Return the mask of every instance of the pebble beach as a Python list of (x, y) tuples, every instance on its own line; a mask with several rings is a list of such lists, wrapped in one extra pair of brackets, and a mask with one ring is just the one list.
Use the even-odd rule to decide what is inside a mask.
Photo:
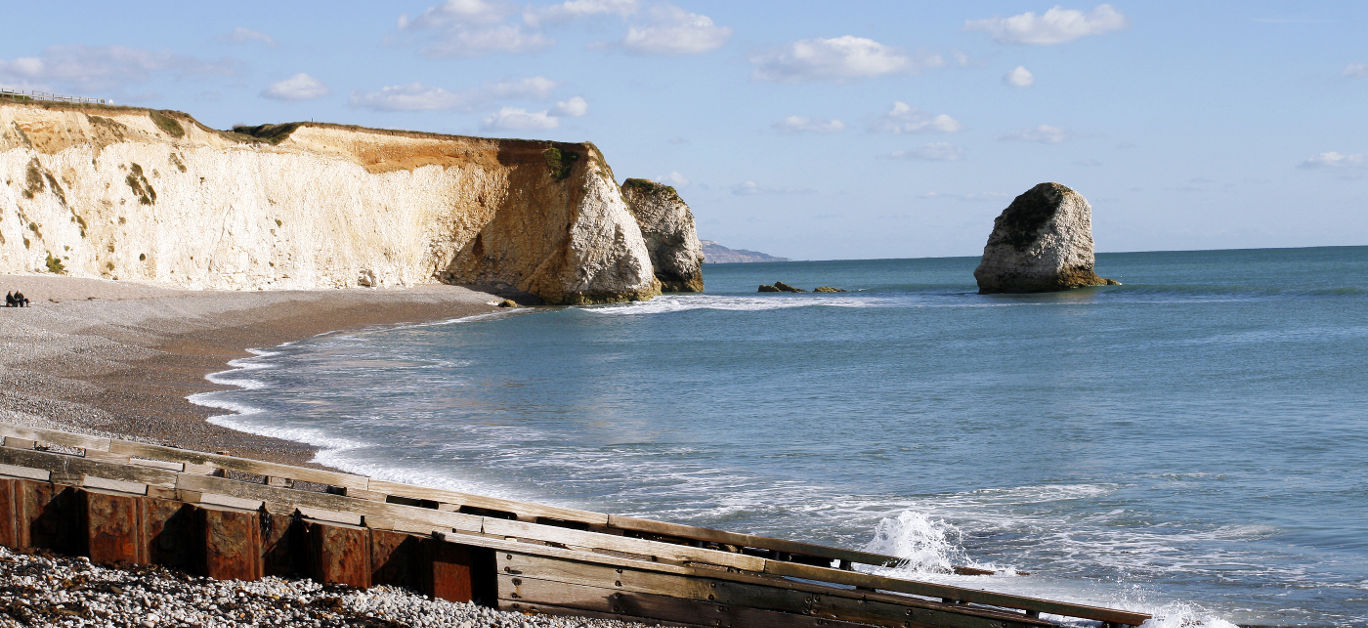
[[(129, 439), (299, 465), (307, 465), (315, 450), (307, 445), (238, 432), (204, 422), (212, 411), (185, 401), (186, 395), (216, 389), (204, 376), (223, 369), (227, 361), (249, 355), (247, 348), (266, 347), (333, 331), (453, 319), (496, 311), (499, 297), (453, 286), (319, 291), (232, 292), (175, 290), (154, 285), (45, 275), (0, 275), (0, 291), (20, 290), (33, 301), (29, 308), (0, 308), (0, 422)], [(636, 625), (617, 621), (529, 615), (437, 600), (389, 586), (362, 590), (270, 577), (257, 582), (217, 581), (156, 567), (108, 568), (91, 564), (87, 558), (17, 553), (0, 547), (0, 626), (411, 626), (576, 627)]]

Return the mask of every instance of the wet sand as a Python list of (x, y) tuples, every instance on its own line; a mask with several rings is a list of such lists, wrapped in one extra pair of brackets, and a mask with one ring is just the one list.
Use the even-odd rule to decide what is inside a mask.
[(411, 288), (241, 292), (176, 290), (147, 284), (45, 275), (0, 275), (0, 291), (20, 290), (33, 302), (29, 308), (0, 308), (0, 422), (95, 434), (293, 464), (305, 464), (316, 450), (304, 444), (243, 433), (206, 423), (205, 419), (222, 411), (188, 403), (186, 395), (223, 388), (204, 379), (207, 374), (227, 369), (226, 362), (250, 355), (246, 349), (269, 347), (331, 331), (450, 319), (497, 310), (498, 297), (458, 287), (437, 285)]

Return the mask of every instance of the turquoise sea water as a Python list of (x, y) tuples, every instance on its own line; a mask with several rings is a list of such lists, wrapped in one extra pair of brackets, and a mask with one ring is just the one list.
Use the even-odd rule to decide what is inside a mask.
[[(529, 310), (471, 321), (328, 335), (271, 349), (216, 378), (245, 388), (195, 397), (241, 413), (215, 420), (240, 429), (321, 444), (323, 463), (378, 476), (537, 501), (897, 553), (912, 559), (906, 575), (980, 587), (1158, 612), (1168, 618), (1274, 625), (1368, 625), (1368, 247), (1098, 255), (1097, 271), (1126, 285), (1033, 296), (978, 296), (972, 275), (977, 258), (813, 262), (706, 266), (707, 294), (667, 296), (641, 304)], [(755, 294), (757, 284), (778, 280), (808, 288), (824, 284), (850, 289), (846, 294)], [(945, 576), (935, 568), (951, 562), (1029, 571), (1032, 575)]]

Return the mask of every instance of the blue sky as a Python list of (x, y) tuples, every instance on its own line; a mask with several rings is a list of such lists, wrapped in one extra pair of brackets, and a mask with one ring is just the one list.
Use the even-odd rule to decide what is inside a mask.
[(0, 39), (0, 86), (113, 99), (116, 103), (183, 110), (211, 126), (313, 120), (460, 134), (594, 141), (620, 177), (639, 176), (673, 183), (694, 209), (702, 238), (801, 259), (978, 255), (996, 216), (1014, 195), (1049, 179), (1077, 188), (1092, 202), (1098, 251), (1123, 251), (1368, 244), (1368, 2), (1132, 2), (1094, 3), (845, 1), (827, 2), (596, 0), (505, 2), (497, 0), (377, 2), (4, 2), (5, 38)]

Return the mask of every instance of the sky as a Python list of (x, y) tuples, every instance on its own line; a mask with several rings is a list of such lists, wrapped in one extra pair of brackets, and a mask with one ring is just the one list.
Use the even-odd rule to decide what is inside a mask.
[(906, 258), (980, 255), (995, 218), (1014, 196), (1043, 181), (1058, 181), (1082, 193), (1093, 205), (1094, 237), (1098, 252), (1368, 245), (1368, 2), (1114, 2), (1110, 3), (847, 1), (468, 0), (160, 2), (0, 2), (0, 87), (110, 99), (119, 104), (185, 111), (211, 127), (308, 120), (466, 135), (593, 141), (619, 177), (646, 177), (674, 185), (694, 211), (701, 238), (796, 259)]

